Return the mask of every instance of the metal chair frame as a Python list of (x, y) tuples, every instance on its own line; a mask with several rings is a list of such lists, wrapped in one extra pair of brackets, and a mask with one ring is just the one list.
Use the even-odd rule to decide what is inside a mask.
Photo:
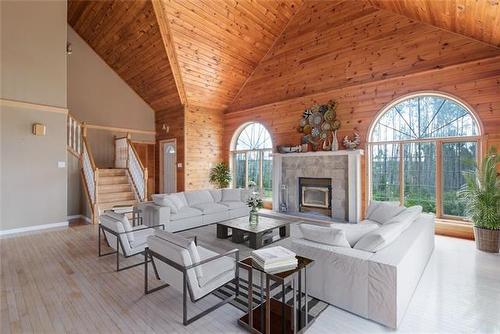
[[(234, 249), (223, 254), (220, 254), (206, 259), (188, 266), (184, 266), (165, 257), (153, 251), (148, 246), (145, 250), (145, 258), (144, 262), (145, 268), (145, 283), (144, 290), (146, 295), (169, 286), (169, 284), (165, 284), (149, 290), (148, 281), (148, 263), (150, 260), (155, 267), (154, 259), (161, 261), (183, 273), (183, 325), (186, 326), (211, 312), (233, 300), (239, 295), (239, 274), (238, 269), (239, 253), (239, 249)], [(188, 284), (187, 273), (188, 270), (207, 263), (225, 256), (235, 255), (235, 278), (221, 286), (221, 287), (234, 281), (236, 288), (235, 295), (227, 298), (194, 316), (188, 319), (187, 300), (188, 292), (191, 302), (196, 303), (212, 293), (220, 287), (214, 289), (208, 292), (204, 295), (196, 299), (193, 296), (192, 287)], [(156, 271), (157, 280), (159, 278)]]

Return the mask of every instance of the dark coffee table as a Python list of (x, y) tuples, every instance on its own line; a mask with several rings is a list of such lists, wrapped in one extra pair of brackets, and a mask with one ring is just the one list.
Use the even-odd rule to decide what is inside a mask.
[[(290, 221), (281, 219), (268, 217), (259, 215), (259, 223), (253, 227), (249, 223), (248, 217), (237, 218), (217, 223), (217, 238), (224, 239), (231, 237), (231, 240), (236, 243), (240, 243), (244, 242), (247, 236), (249, 243), (249, 247), (253, 249), (258, 249), (266, 245), (290, 236)], [(274, 230), (279, 229), (279, 233), (280, 239), (265, 243), (263, 242), (267, 239), (264, 237)], [(229, 234), (229, 229), (232, 229), (232, 235)]]

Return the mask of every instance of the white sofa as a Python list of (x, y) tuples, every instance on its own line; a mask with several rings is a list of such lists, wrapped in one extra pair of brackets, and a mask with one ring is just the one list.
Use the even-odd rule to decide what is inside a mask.
[[(340, 247), (322, 242), (318, 242), (302, 237), (292, 241), (292, 250), (301, 255), (316, 260), (308, 271), (307, 280), (309, 293), (315, 297), (343, 309), (392, 328), (397, 328), (402, 319), (434, 248), (434, 215), (419, 213), (399, 223), (404, 224), (398, 233), (394, 233), (394, 227), (368, 220), (356, 225), (346, 224), (332, 224), (334, 229), (340, 229), (345, 237), (343, 244), (348, 242), (347, 246)], [(389, 230), (390, 236), (383, 240), (385, 230)], [(376, 249), (365, 250), (377, 244)], [(325, 233), (322, 233), (321, 241), (325, 240)]]
[(176, 232), (214, 223), (234, 218), (248, 216), (250, 208), (245, 204), (248, 196), (248, 191), (241, 189), (209, 189), (207, 190), (188, 191), (170, 194), (156, 194), (152, 196), (153, 202), (140, 203), (140, 207), (143, 212), (143, 223), (151, 226), (161, 224), (165, 224), (165, 230), (171, 232)]

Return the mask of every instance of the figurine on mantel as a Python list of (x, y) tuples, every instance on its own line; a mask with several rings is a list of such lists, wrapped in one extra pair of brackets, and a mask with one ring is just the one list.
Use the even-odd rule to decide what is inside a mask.
[(305, 110), (299, 124), (298, 131), (304, 134), (302, 140), (302, 144), (311, 145), (313, 151), (323, 150), (326, 151), (334, 151), (338, 150), (338, 141), (336, 135), (337, 130), (340, 128), (341, 123), (336, 117), (336, 110), (337, 104), (333, 99), (322, 105), (316, 104)]
[(345, 136), (343, 140), (343, 143), (346, 149), (351, 150), (355, 150), (360, 144), (360, 136), (358, 132), (356, 130), (353, 135), (353, 139), (351, 140), (349, 136)]

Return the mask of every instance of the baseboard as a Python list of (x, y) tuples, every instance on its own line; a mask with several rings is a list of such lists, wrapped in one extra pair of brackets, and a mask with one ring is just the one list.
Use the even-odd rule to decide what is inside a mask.
[(90, 223), (93, 221), (88, 217), (84, 215), (72, 215), (67, 217), (68, 221), (75, 219), (82, 219)]
[(55, 223), (38, 225), (26, 227), (17, 228), (5, 230), (0, 230), (0, 236), (4, 236), (9, 235), (21, 233), (41, 230), (54, 228), (67, 227), (68, 225), (68, 221), (64, 221), (64, 222)]

